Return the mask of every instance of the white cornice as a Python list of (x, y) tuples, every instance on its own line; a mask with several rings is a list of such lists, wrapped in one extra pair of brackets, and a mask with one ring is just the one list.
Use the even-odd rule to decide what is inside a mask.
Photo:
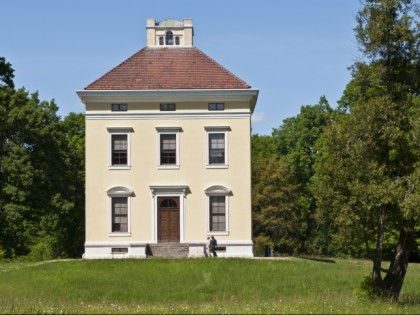
[(216, 113), (212, 112), (206, 113), (174, 113), (168, 114), (166, 111), (161, 113), (96, 113), (85, 113), (86, 120), (168, 120), (191, 119), (242, 119), (251, 117), (251, 112), (224, 112)]
[(76, 92), (83, 103), (94, 103), (113, 102), (117, 103), (132, 102), (197, 102), (197, 100), (210, 102), (223, 101), (246, 101), (250, 102), (252, 111), (255, 106), (258, 97), (259, 91), (258, 89), (172, 89), (170, 90), (77, 90)]

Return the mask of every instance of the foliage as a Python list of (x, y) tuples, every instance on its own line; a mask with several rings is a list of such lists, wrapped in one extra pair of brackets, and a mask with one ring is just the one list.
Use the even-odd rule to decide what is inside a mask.
[(366, 300), (371, 300), (369, 301), (375, 300), (381, 297), (383, 297), (383, 291), (382, 291), (378, 288), (374, 279), (371, 274), (367, 276), (366, 276), (362, 282), (359, 288), (354, 291), (355, 294), (358, 298)]
[(283, 190), (289, 189), (288, 197), (289, 203), (288, 210), (290, 213), (289, 217), (294, 219), (286, 218), (285, 226), (289, 226), (289, 230), (294, 232), (292, 234), (294, 240), (289, 247), (294, 249), (289, 249), (288, 253), (309, 253), (324, 254), (328, 253), (325, 244), (320, 239), (326, 235), (324, 230), (317, 223), (314, 218), (315, 206), (315, 202), (312, 193), (309, 189), (309, 183), (314, 173), (313, 167), (317, 153), (315, 148), (315, 144), (321, 135), (323, 130), (328, 124), (333, 111), (329, 105), (325, 97), (321, 97), (318, 104), (312, 105), (302, 106), (299, 114), (295, 117), (285, 119), (282, 125), (277, 129), (273, 129), (272, 137), (275, 145), (275, 151), (279, 159), (283, 161), (285, 168), (283, 172), (288, 174), (282, 180)]
[[(411, 1), (379, 0), (368, 0), (357, 16), (358, 25), (355, 29), (360, 48), (366, 60), (357, 62), (353, 67), (353, 79), (346, 88), (340, 103), (340, 112), (326, 130), (317, 146), (319, 152), (315, 166), (316, 174), (313, 180), (313, 191), (318, 200), (318, 218), (326, 225), (333, 226), (335, 243), (354, 255), (354, 250), (364, 246), (373, 263), (372, 275), (377, 289), (390, 298), (397, 299), (407, 270), (408, 257), (414, 246), (414, 232), (420, 221), (418, 184), (419, 179), (418, 106), (419, 32), (413, 25)], [(382, 262), (386, 254), (391, 258), (391, 264), (384, 277), (382, 275)]]
[(6, 62), (6, 60), (4, 57), (0, 57), (0, 88), (5, 87), (7, 87), (14, 88), (14, 84), (13, 80), (14, 76), (14, 70), (9, 62)]
[[(265, 245), (273, 245), (275, 250), (279, 252), (293, 253), (299, 247), (296, 227), (299, 222), (293, 209), (292, 199), (294, 187), (289, 184), (289, 177), (284, 162), (278, 159), (272, 152), (272, 146), (268, 145), (264, 147), (264, 150), (253, 152), (252, 169), (252, 178), (253, 234), (255, 237), (257, 251)], [(266, 144), (272, 144), (271, 138), (267, 137), (253, 136), (252, 141), (253, 148)], [(260, 244), (263, 240), (267, 244)]]
[(9, 86), (0, 89), (0, 230), (0, 245), (4, 249), (6, 258), (25, 255), (30, 252), (51, 251), (45, 258), (81, 254), (80, 249), (83, 243), (83, 201), (84, 196), (83, 155), (84, 123), (82, 115), (71, 114), (63, 122), (57, 114), (58, 108), (54, 101), (39, 101), (37, 93), (30, 94), (23, 88), (16, 90)]

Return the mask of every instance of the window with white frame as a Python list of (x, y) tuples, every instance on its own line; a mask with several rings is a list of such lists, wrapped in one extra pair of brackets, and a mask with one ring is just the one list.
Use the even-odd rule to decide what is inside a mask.
[(164, 169), (171, 168), (179, 168), (179, 133), (182, 129), (179, 127), (156, 127), (157, 133), (157, 146), (158, 150), (157, 155), (157, 162), (158, 168)]
[(228, 132), (230, 129), (230, 127), (224, 126), (222, 127), (205, 127), (206, 131), (206, 164), (208, 168), (228, 168)]
[(115, 187), (107, 191), (109, 197), (110, 211), (110, 220), (109, 218), (110, 223), (109, 232), (111, 236), (126, 236), (130, 235), (130, 206), (131, 202), (132, 190), (128, 189), (129, 188), (118, 186), (120, 187)]
[(229, 189), (223, 186), (213, 186), (206, 189), (205, 192), (207, 196), (207, 212), (208, 222), (207, 233), (213, 234), (226, 235), (228, 232), (228, 222), (229, 214), (228, 201), (228, 197), (230, 193)]
[(130, 127), (108, 127), (109, 137), (109, 169), (129, 169), (131, 165), (130, 158), (130, 144), (131, 132), (134, 130)]
[(128, 197), (112, 197), (112, 228), (111, 232), (128, 232)]
[(216, 231), (225, 231), (226, 229), (226, 196), (209, 196), (209, 222), (210, 224), (209, 231), (213, 232)]

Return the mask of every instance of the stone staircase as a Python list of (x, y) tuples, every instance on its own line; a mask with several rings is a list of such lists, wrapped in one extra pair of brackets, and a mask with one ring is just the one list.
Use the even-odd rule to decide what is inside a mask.
[(189, 245), (187, 244), (173, 243), (158, 243), (156, 244), (149, 244), (147, 245), (146, 254), (148, 258), (153, 257), (178, 258), (186, 258), (188, 257), (189, 249)]

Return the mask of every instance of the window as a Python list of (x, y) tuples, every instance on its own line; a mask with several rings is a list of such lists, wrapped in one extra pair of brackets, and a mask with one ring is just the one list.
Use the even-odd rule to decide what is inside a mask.
[(124, 187), (115, 187), (107, 191), (110, 201), (110, 236), (130, 236), (130, 200), (133, 192), (129, 189)]
[(176, 164), (176, 134), (161, 134), (160, 137), (160, 165), (171, 165)]
[(207, 134), (207, 145), (206, 164), (208, 168), (228, 168), (227, 132), (231, 129), (228, 127), (218, 127), (205, 127)]
[(176, 36), (175, 39), (175, 45), (180, 45), (180, 40), (179, 36)]
[(112, 135), (112, 165), (127, 165), (128, 149), (128, 136), (126, 135)]
[(223, 133), (210, 133), (209, 136), (209, 164), (225, 164), (225, 134)]
[(170, 31), (169, 30), (166, 34), (166, 45), (173, 45), (173, 33)]
[(226, 214), (225, 201), (226, 197), (224, 196), (210, 196), (209, 199), (210, 203), (209, 207), (210, 211), (210, 231), (225, 231), (226, 229)]
[(207, 188), (205, 191), (207, 198), (208, 225), (208, 234), (222, 235), (226, 235), (229, 233), (228, 226), (229, 211), (228, 202), (230, 191), (229, 189), (223, 186), (216, 186), (218, 185)]
[(176, 109), (176, 104), (160, 104), (160, 111), (175, 111)]
[(219, 110), (222, 111), (224, 110), (224, 103), (209, 103), (208, 106), (208, 110), (213, 111)]
[(110, 146), (109, 169), (130, 169), (130, 135), (133, 130), (129, 126), (128, 128), (122, 127), (107, 127), (108, 131), (110, 135)]
[(157, 162), (158, 168), (165, 169), (171, 168), (174, 169), (179, 169), (179, 133), (182, 129), (179, 127), (156, 127), (158, 141), (157, 145), (158, 149), (157, 156), (158, 161)]
[(112, 200), (112, 232), (128, 232), (128, 206), (127, 197), (113, 197)]
[(112, 107), (112, 111), (127, 111), (128, 107), (127, 104), (112, 104), (111, 109)]
[(128, 248), (112, 248), (111, 251), (111, 253), (116, 254), (116, 253), (119, 254), (124, 254), (128, 253)]
[(164, 44), (164, 40), (163, 36), (160, 36), (159, 39), (159, 45), (163, 45)]

